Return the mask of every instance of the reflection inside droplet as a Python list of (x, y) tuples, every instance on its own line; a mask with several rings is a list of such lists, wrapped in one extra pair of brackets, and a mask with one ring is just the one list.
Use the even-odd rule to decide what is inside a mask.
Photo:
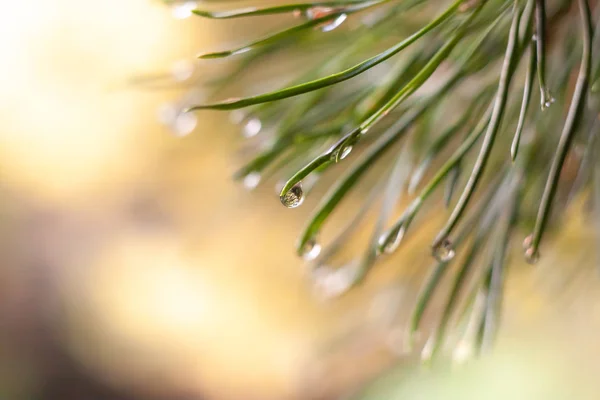
[(180, 19), (184, 19), (188, 18), (192, 15), (192, 11), (197, 8), (196, 2), (192, 1), (185, 1), (187, 2), (180, 3), (173, 5), (172, 10), (172, 14), (174, 18)]

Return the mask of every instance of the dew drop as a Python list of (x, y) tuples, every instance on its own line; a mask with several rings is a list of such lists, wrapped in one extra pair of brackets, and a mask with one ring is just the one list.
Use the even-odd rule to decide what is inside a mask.
[(191, 78), (195, 71), (195, 65), (193, 61), (187, 60), (179, 60), (173, 64), (171, 70), (171, 74), (176, 81), (182, 82), (186, 81)]
[(442, 244), (437, 247), (433, 249), (433, 256), (440, 262), (446, 262), (450, 261), (454, 258), (456, 254), (451, 241), (446, 238), (442, 243)]
[(349, 146), (345, 146), (342, 150), (340, 150), (339, 160), (343, 160), (344, 159), (352, 152), (353, 148), (353, 146), (351, 145), (347, 145)]
[(386, 254), (390, 254), (396, 251), (400, 244), (404, 236), (406, 229), (402, 225), (398, 231), (390, 235), (382, 235), (379, 240), (379, 247), (381, 248), (382, 252)]
[(473, 356), (473, 349), (470, 343), (465, 340), (461, 340), (456, 346), (453, 352), (452, 357), (453, 361), (458, 364), (463, 364), (470, 360)]
[(304, 12), (304, 15), (307, 19), (312, 20), (320, 18), (325, 17), (330, 14), (335, 10), (332, 7), (316, 6), (308, 9)]
[(309, 239), (311, 240), (307, 241), (302, 250), (302, 254), (301, 255), (304, 261), (311, 261), (317, 258), (320, 253), (322, 248), (320, 244), (314, 239)]
[(160, 106), (157, 111), (159, 123), (160, 122), (165, 125), (170, 126), (172, 125), (176, 118), (178, 113), (177, 107), (171, 103), (165, 103)]
[(188, 18), (192, 15), (192, 11), (197, 8), (196, 2), (192, 1), (186, 1), (186, 2), (175, 4), (172, 8), (172, 14), (174, 18), (179, 19), (184, 19)]
[(533, 235), (531, 234), (524, 239), (523, 244), (523, 249), (526, 250), (531, 247), (533, 239)]
[(280, 200), (283, 205), (288, 208), (295, 208), (299, 206), (303, 203), (304, 199), (304, 194), (301, 182), (298, 182), (290, 189), (284, 194), (280, 196)]
[(243, 128), (243, 133), (244, 137), (249, 138), (257, 135), (260, 131), (262, 127), (262, 123), (261, 122), (258, 118), (254, 117), (254, 118), (249, 119), (245, 124)]
[(526, 262), (530, 264), (534, 264), (538, 262), (539, 260), (539, 252), (534, 249), (533, 247), (530, 247), (526, 249), (524, 254)]
[(239, 124), (243, 122), (246, 118), (247, 117), (247, 113), (243, 110), (237, 109), (238, 110), (233, 110), (229, 115), (229, 119), (231, 123), (235, 124)]
[(315, 288), (320, 295), (327, 299), (341, 295), (351, 287), (356, 277), (358, 263), (352, 262), (351, 263), (336, 269), (329, 267), (321, 267), (316, 270), (314, 275), (315, 281)]
[(181, 137), (185, 136), (189, 134), (196, 128), (197, 124), (197, 117), (192, 113), (179, 113), (173, 122), (172, 127), (173, 132), (176, 136)]
[(260, 182), (261, 181), (261, 177), (260, 173), (256, 172), (252, 172), (250, 173), (244, 177), (243, 181), (243, 185), (246, 189), (251, 190), (256, 188)]
[(532, 36), (532, 41), (535, 41), (533, 42), (537, 41), (537, 36), (538, 35), (534, 34)]
[(542, 106), (542, 110), (544, 110), (548, 108), (555, 102), (555, 98), (546, 90), (542, 100), (543, 102)]
[(434, 349), (436, 340), (434, 336), (430, 336), (428, 340), (426, 342), (421, 352), (421, 360), (424, 362), (430, 362), (433, 356)]
[(329, 32), (334, 30), (340, 26), (347, 18), (347, 14), (340, 14), (335, 18), (331, 21), (325, 24), (320, 26), (320, 28), (322, 32)]

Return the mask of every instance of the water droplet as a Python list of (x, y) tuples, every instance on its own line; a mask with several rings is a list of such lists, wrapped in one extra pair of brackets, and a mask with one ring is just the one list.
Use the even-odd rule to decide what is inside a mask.
[(526, 249), (524, 254), (526, 262), (530, 264), (534, 264), (538, 262), (539, 260), (539, 252), (534, 249), (533, 247), (530, 247)]
[(343, 160), (344, 159), (352, 152), (353, 148), (353, 146), (352, 145), (348, 145), (339, 151), (339, 160)]
[(281, 202), (285, 207), (290, 208), (295, 208), (299, 206), (303, 203), (304, 199), (304, 194), (301, 182), (298, 182), (290, 189), (284, 194), (280, 198)]
[(244, 177), (243, 181), (243, 185), (246, 189), (251, 190), (257, 187), (261, 180), (261, 174), (258, 172), (252, 172), (250, 173)]
[(473, 347), (469, 342), (465, 340), (461, 340), (456, 346), (453, 352), (452, 357), (453, 361), (458, 364), (463, 364), (469, 360), (473, 357)]
[(533, 235), (531, 234), (524, 239), (523, 244), (523, 249), (526, 250), (531, 247), (533, 239)]
[(239, 109), (237, 110), (233, 110), (229, 115), (229, 119), (231, 123), (235, 124), (239, 124), (243, 122), (246, 118), (248, 114), (244, 111)]
[(317, 258), (320, 253), (322, 248), (320, 244), (314, 239), (309, 239), (311, 240), (307, 241), (302, 250), (302, 254), (301, 255), (304, 261), (311, 261)]
[(544, 110), (550, 107), (555, 101), (555, 99), (550, 92), (546, 90), (542, 99), (542, 110)]
[(537, 41), (537, 36), (538, 35), (534, 34), (532, 36), (532, 41), (535, 41), (533, 42)]
[(404, 236), (406, 230), (405, 226), (401, 226), (397, 232), (391, 232), (387, 235), (382, 235), (379, 240), (379, 246), (383, 253), (390, 254), (396, 251), (400, 244)]
[(430, 336), (428, 340), (426, 342), (421, 352), (421, 360), (424, 362), (428, 362), (432, 360), (436, 340), (434, 336)]
[(455, 256), (455, 251), (453, 245), (451, 241), (446, 238), (439, 246), (433, 249), (433, 256), (440, 262), (447, 262), (452, 260)]
[(197, 118), (195, 114), (191, 113), (179, 113), (176, 117), (172, 125), (172, 129), (174, 134), (179, 137), (185, 136), (189, 134), (196, 128), (197, 124)]
[(254, 136), (258, 134), (260, 131), (262, 127), (262, 123), (259, 119), (254, 117), (254, 118), (249, 119), (245, 124), (243, 128), (243, 133), (244, 137), (249, 138)]
[(173, 5), (172, 10), (172, 14), (174, 18), (180, 19), (184, 19), (188, 18), (192, 15), (192, 11), (197, 8), (196, 2), (192, 1), (185, 1), (187, 2), (180, 3)]
[(174, 104), (170, 103), (166, 103), (161, 105), (158, 109), (158, 119), (163, 125), (171, 126), (175, 120), (177, 116), (178, 112), (177, 108)]
[(308, 9), (304, 12), (304, 16), (308, 19), (312, 20), (324, 17), (334, 12), (334, 9), (330, 7), (320, 6), (316, 6)]
[(331, 21), (325, 24), (320, 26), (321, 31), (324, 32), (328, 32), (332, 31), (338, 27), (347, 19), (347, 15), (345, 14), (340, 14), (335, 18)]
[(182, 82), (187, 80), (191, 78), (195, 71), (195, 63), (189, 60), (179, 60), (173, 64), (171, 69), (171, 73), (173, 77), (176, 81)]
[(329, 267), (321, 267), (316, 270), (314, 275), (315, 281), (315, 288), (320, 295), (327, 299), (341, 295), (351, 287), (356, 277), (358, 263), (352, 262), (348, 264), (336, 269)]

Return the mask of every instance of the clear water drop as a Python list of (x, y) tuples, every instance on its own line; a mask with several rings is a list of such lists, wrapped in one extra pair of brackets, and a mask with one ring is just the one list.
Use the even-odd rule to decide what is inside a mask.
[(325, 24), (320, 26), (320, 28), (322, 32), (329, 32), (334, 30), (340, 26), (347, 18), (347, 14), (340, 14), (335, 18), (331, 21)]
[(351, 145), (347, 145), (341, 150), (340, 151), (339, 160), (343, 160), (344, 159), (352, 152), (353, 148), (353, 146)]
[(307, 241), (302, 250), (302, 254), (301, 255), (304, 261), (311, 261), (317, 258), (320, 253), (322, 248), (320, 244), (314, 239), (309, 239), (311, 240)]
[(533, 234), (529, 234), (524, 240), (522, 245), (524, 250), (526, 250), (531, 247), (533, 240)]
[(247, 117), (247, 113), (243, 110), (237, 109), (238, 110), (233, 110), (229, 115), (229, 119), (231, 123), (235, 124), (239, 124), (243, 122)]
[(307, 19), (312, 20), (324, 17), (334, 12), (334, 9), (330, 7), (320, 6), (315, 6), (305, 10), (304, 15)]
[(473, 348), (471, 344), (466, 340), (460, 340), (456, 346), (452, 354), (452, 359), (455, 363), (459, 364), (463, 364), (473, 358)]
[(428, 340), (426, 342), (421, 352), (421, 360), (424, 362), (430, 362), (433, 356), (434, 349), (436, 340), (434, 336), (430, 336)]
[(451, 241), (446, 238), (438, 247), (434, 248), (433, 252), (433, 256), (440, 262), (446, 262), (450, 261), (454, 258), (456, 254)]
[(356, 277), (358, 263), (352, 262), (348, 264), (336, 269), (329, 267), (321, 267), (316, 270), (314, 275), (315, 281), (315, 288), (320, 295), (327, 299), (341, 295), (351, 287)]
[(261, 174), (258, 172), (252, 172), (250, 173), (244, 177), (243, 181), (243, 185), (246, 189), (251, 190), (256, 188), (260, 182), (261, 180)]
[(534, 249), (533, 247), (530, 247), (525, 250), (524, 254), (526, 262), (530, 264), (534, 264), (538, 262), (539, 260), (539, 252)]
[(384, 254), (390, 254), (395, 252), (401, 243), (406, 231), (405, 227), (401, 226), (399, 230), (394, 233), (390, 232), (390, 235), (382, 235), (379, 240), (379, 246)]
[(157, 111), (158, 117), (159, 122), (167, 126), (171, 126), (174, 122), (178, 114), (178, 110), (174, 103), (165, 103), (160, 106)]
[(176, 81), (182, 82), (186, 81), (192, 77), (195, 71), (195, 65), (193, 61), (187, 60), (180, 60), (175, 62), (171, 68), (171, 74)]
[(243, 133), (244, 137), (249, 138), (255, 136), (259, 133), (262, 128), (262, 124), (259, 118), (254, 117), (254, 118), (249, 119), (245, 124), (243, 128)]
[(281, 202), (285, 207), (290, 208), (295, 208), (299, 206), (303, 203), (304, 199), (304, 194), (301, 182), (298, 182), (290, 189), (284, 194), (280, 198)]
[(544, 90), (544, 95), (542, 99), (542, 110), (544, 110), (548, 108), (555, 102), (555, 98), (552, 95), (548, 90)]
[(179, 19), (184, 19), (188, 18), (192, 15), (192, 11), (197, 8), (196, 2), (192, 1), (185, 1), (187, 2), (178, 3), (172, 6), (172, 14), (174, 18)]
[(174, 134), (179, 137), (185, 136), (189, 134), (196, 128), (197, 124), (197, 118), (195, 114), (191, 113), (179, 113), (176, 117), (172, 125), (172, 129)]

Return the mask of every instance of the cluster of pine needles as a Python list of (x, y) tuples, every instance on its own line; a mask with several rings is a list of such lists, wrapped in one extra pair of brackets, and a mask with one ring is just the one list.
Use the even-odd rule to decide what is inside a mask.
[[(336, 0), (234, 8), (231, 3), (194, 3), (170, 0), (172, 7), (185, 7), (201, 19), (276, 18), (287, 26), (257, 39), (240, 38), (237, 46), (199, 55), (200, 59), (227, 58), (227, 73), (210, 82), (193, 82), (213, 89), (217, 102), (181, 105), (182, 114), (205, 110), (229, 110), (253, 145), (254, 155), (235, 175), (251, 188), (271, 177), (285, 178), (278, 194), (285, 207), (298, 207), (328, 169), (335, 164), (348, 164), (320, 201), (297, 242), (297, 252), (317, 271), (343, 243), (344, 235), (325, 246), (318, 241), (320, 231), (338, 205), (379, 162), (377, 174), (369, 178), (373, 193), (364, 198), (365, 208), (375, 207), (374, 198), (379, 196), (379, 215), (363, 258), (337, 269), (337, 294), (361, 282), (378, 258), (395, 251), (420, 212), (432, 213), (423, 206), (445, 204), (450, 215), (430, 244), (435, 263), (417, 299), (408, 329), (408, 339), (411, 343), (421, 324), (424, 313), (451, 263), (458, 263), (441, 316), (430, 339), (428, 353), (432, 358), (441, 352), (450, 328), (461, 331), (461, 346), (467, 343), (473, 355), (490, 347), (498, 328), (507, 255), (513, 237), (523, 238), (524, 257), (532, 264), (538, 260), (543, 239), (551, 227), (560, 227), (561, 212), (578, 193), (588, 196), (588, 203), (600, 202), (598, 115), (600, 104), (595, 96), (595, 84), (600, 74), (600, 32), (591, 25), (593, 13), (600, 23), (600, 6), (589, 0)], [(233, 81), (242, 81), (248, 68), (280, 62), (285, 66), (286, 59), (294, 60), (284, 73), (275, 74), (289, 83), (270, 91), (264, 90), (253, 96), (218, 100), (224, 86)], [(400, 196), (407, 192), (411, 201), (397, 214)]]

